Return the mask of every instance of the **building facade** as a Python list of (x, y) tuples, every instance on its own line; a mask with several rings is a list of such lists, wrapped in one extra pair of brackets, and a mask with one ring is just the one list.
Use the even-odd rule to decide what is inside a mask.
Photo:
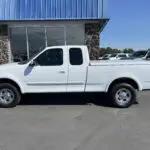
[(38, 52), (42, 50), (47, 46), (62, 45), (82, 45), (86, 44), (89, 48), (91, 59), (97, 58), (97, 55), (100, 43), (100, 34), (104, 28), (108, 21), (107, 8), (107, 0), (0, 0), (0, 63), (4, 63), (25, 60), (30, 58)]

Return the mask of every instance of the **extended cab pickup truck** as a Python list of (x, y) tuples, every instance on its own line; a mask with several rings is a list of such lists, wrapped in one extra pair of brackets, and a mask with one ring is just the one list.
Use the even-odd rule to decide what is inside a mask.
[(0, 68), (0, 106), (5, 108), (14, 107), (19, 103), (21, 99), (21, 95), (27, 93), (57, 93), (64, 92), (62, 93), (71, 92), (105, 92), (109, 94), (110, 100), (115, 106), (122, 108), (126, 108), (132, 105), (136, 101), (137, 95), (137, 91), (147, 90), (150, 89), (150, 62), (145, 60), (140, 60), (136, 61), (132, 60), (106, 61), (90, 61), (89, 56), (88, 50), (86, 46), (56, 46), (54, 47), (48, 47), (46, 48), (35, 56), (28, 60), (23, 62), (1, 65)]

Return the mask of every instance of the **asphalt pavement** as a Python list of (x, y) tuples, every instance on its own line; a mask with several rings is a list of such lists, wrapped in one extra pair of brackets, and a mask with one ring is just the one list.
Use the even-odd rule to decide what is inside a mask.
[(0, 109), (0, 150), (149, 150), (150, 148), (150, 92), (144, 92), (139, 95), (139, 104), (134, 104), (131, 108), (127, 109), (119, 109), (111, 107), (109, 103), (104, 95), (69, 95), (26, 95), (23, 100), (21, 104), (15, 108), (9, 109)]

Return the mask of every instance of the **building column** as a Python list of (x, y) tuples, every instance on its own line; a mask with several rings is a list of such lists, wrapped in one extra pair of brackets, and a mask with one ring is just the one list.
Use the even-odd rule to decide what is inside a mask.
[(9, 62), (10, 58), (8, 57), (10, 57), (9, 50), (9, 44), (8, 33), (8, 29), (7, 25), (0, 25), (0, 64), (4, 64)]
[(91, 61), (92, 60), (95, 60), (99, 58), (99, 54), (100, 40), (100, 24), (98, 23), (87, 23), (89, 24), (85, 24), (85, 43), (88, 47)]

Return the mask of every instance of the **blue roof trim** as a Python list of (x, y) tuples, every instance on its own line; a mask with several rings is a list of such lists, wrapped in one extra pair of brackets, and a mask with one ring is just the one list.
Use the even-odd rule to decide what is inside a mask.
[(10, 20), (83, 20), (90, 20), (107, 18), (107, 0), (0, 0), (0, 21), (5, 20), (9, 21)]

